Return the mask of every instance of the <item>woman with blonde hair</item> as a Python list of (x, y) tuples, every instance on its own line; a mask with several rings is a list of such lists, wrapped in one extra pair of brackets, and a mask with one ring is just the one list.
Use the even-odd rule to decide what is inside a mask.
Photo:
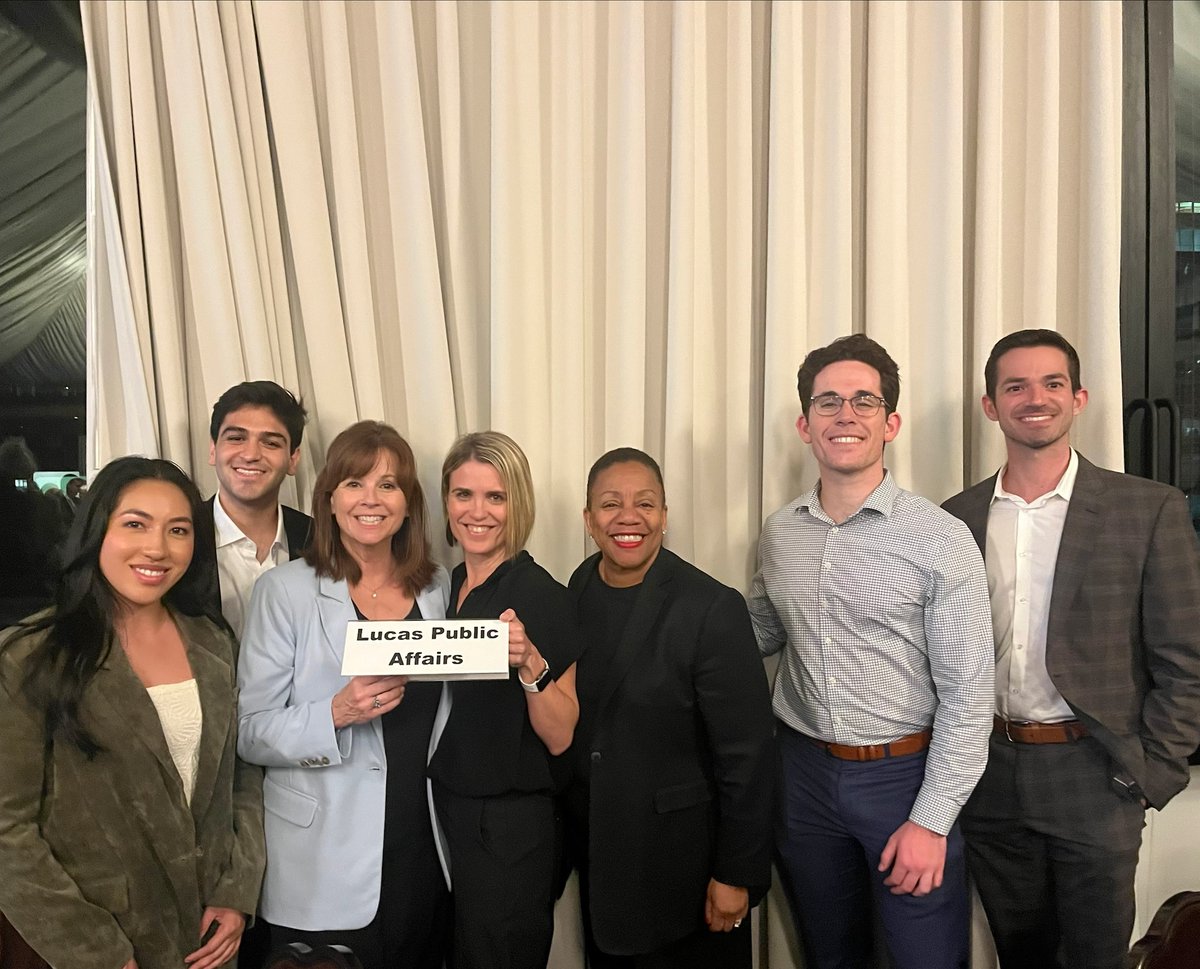
[(528, 461), (517, 444), (501, 432), (487, 431), (465, 435), (454, 444), (443, 463), (441, 487), (449, 542), (462, 547), (464, 561), (452, 573), (448, 618), (497, 619), (509, 622), (509, 679), (457, 682), (451, 686), (452, 711), (430, 768), (436, 807), (448, 841), (455, 907), (453, 957), (454, 969), (537, 969), (546, 965), (552, 936), (559, 838), (553, 796), (558, 786), (553, 760), (570, 746), (578, 714), (574, 680), (579, 641), (572, 605), (565, 589), (523, 549), (534, 524), (535, 503)]

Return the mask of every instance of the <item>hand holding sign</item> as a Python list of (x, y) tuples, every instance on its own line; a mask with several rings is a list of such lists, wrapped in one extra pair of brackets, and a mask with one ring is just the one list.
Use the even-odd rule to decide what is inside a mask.
[(541, 675), (547, 663), (527, 637), (524, 625), (511, 608), (500, 614), (499, 620), (508, 624), (508, 650), (510, 667), (517, 667), (519, 676), (523, 670), (526, 682), (532, 682)]
[(386, 675), (382, 676), (354, 676), (332, 699), (333, 726), (338, 729), (355, 724), (365, 723), (394, 709), (403, 699), (407, 677)]

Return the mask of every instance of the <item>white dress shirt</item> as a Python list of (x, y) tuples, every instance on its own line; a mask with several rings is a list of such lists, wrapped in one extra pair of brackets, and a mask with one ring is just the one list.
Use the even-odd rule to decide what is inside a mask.
[(277, 530), (274, 542), (262, 562), (258, 561), (256, 543), (245, 535), (224, 509), (219, 492), (213, 503), (213, 513), (216, 538), (216, 551), (223, 615), (240, 639), (242, 634), (253, 587), (260, 576), (274, 567), (287, 563), (290, 558), (282, 508), (277, 508)]
[(1003, 488), (1006, 466), (997, 476), (987, 524), (986, 563), (996, 649), (996, 710), (1005, 719), (1048, 723), (1074, 719), (1075, 714), (1053, 685), (1046, 668), (1046, 643), (1050, 604), (1059, 547), (1079, 464), (1078, 454), (1073, 450), (1067, 467), (1055, 489), (1029, 502)]

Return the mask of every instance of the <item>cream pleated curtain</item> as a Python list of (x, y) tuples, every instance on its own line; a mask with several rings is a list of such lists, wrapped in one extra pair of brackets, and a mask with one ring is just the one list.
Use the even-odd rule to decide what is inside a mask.
[(83, 4), (91, 86), (90, 458), (94, 466), (125, 452), (156, 452), (177, 460), (212, 488), (206, 461), (208, 408), (223, 389), (242, 379), (270, 377), (303, 393), (313, 413), (293, 500), (304, 503), (327, 442), (353, 419), (383, 417), (411, 439), (433, 496), (441, 456), (456, 433), (491, 426), (510, 432), (529, 452), (540, 499), (532, 551), (562, 578), (589, 549), (578, 516), (587, 464), (609, 446), (638, 444), (661, 458), (667, 475), (673, 548), (735, 586), (747, 580), (761, 517), (811, 484), (815, 471), (795, 433), (795, 368), (808, 349), (856, 329), (879, 339), (901, 363), (903, 429), (887, 458), (903, 484), (939, 500), (999, 465), (1002, 443), (978, 411), (982, 363), (995, 338), (1022, 325), (1059, 328), (1080, 346), (1093, 399), (1078, 439), (1098, 462), (1120, 466), (1118, 295), (1120, 4), (908, 2), (576, 3), (111, 2)]
[[(191, 469), (209, 491), (207, 417), (214, 398), (238, 380), (269, 377), (303, 393), (312, 414), (293, 500), (305, 502), (324, 449), (337, 431), (358, 418), (388, 419), (412, 442), (436, 511), (440, 459), (456, 433), (492, 426), (510, 433), (529, 453), (539, 497), (532, 553), (562, 580), (590, 549), (579, 517), (588, 463), (610, 446), (640, 445), (661, 459), (667, 479), (671, 547), (729, 584), (746, 588), (762, 517), (812, 484), (817, 472), (796, 434), (795, 368), (809, 349), (856, 330), (880, 340), (901, 364), (903, 427), (887, 458), (902, 485), (940, 500), (1002, 463), (1002, 439), (979, 411), (984, 358), (1002, 333), (1030, 325), (1059, 329), (1079, 347), (1092, 400), (1075, 439), (1096, 462), (1120, 468), (1119, 283), (1121, 11), (1113, 2), (500, 2), (83, 2), (90, 80), (89, 444), (93, 466), (125, 452), (161, 453)], [(770, 966), (789, 965), (787, 947), (773, 938)]]
[(886, 346), (901, 366), (903, 427), (887, 458), (902, 484), (939, 501), (1003, 463), (1002, 438), (980, 413), (983, 364), (992, 345), (1004, 333), (1027, 326), (1061, 330), (1080, 349), (1092, 401), (1074, 436), (1081, 449), (1105, 466), (1122, 468), (1118, 299), (1119, 295), (1121, 20), (1115, 3), (878, 3), (861, 4), (779, 3), (772, 7), (766, 281), (763, 510), (770, 511), (797, 493), (814, 474), (795, 438), (795, 368), (805, 351), (848, 331), (847, 320)]

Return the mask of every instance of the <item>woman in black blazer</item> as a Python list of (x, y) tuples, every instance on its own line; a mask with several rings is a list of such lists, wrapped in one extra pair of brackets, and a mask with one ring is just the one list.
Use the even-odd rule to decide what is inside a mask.
[(769, 887), (774, 766), (769, 690), (743, 597), (661, 547), (667, 518), (663, 479), (656, 461), (639, 449), (621, 448), (602, 455), (589, 472), (584, 520), (600, 551), (578, 567), (569, 584), (587, 640), (576, 674), (580, 713), (573, 751), (574, 779), (567, 795), (573, 847), (581, 879), (589, 967), (740, 969), (752, 965), (749, 911)]

